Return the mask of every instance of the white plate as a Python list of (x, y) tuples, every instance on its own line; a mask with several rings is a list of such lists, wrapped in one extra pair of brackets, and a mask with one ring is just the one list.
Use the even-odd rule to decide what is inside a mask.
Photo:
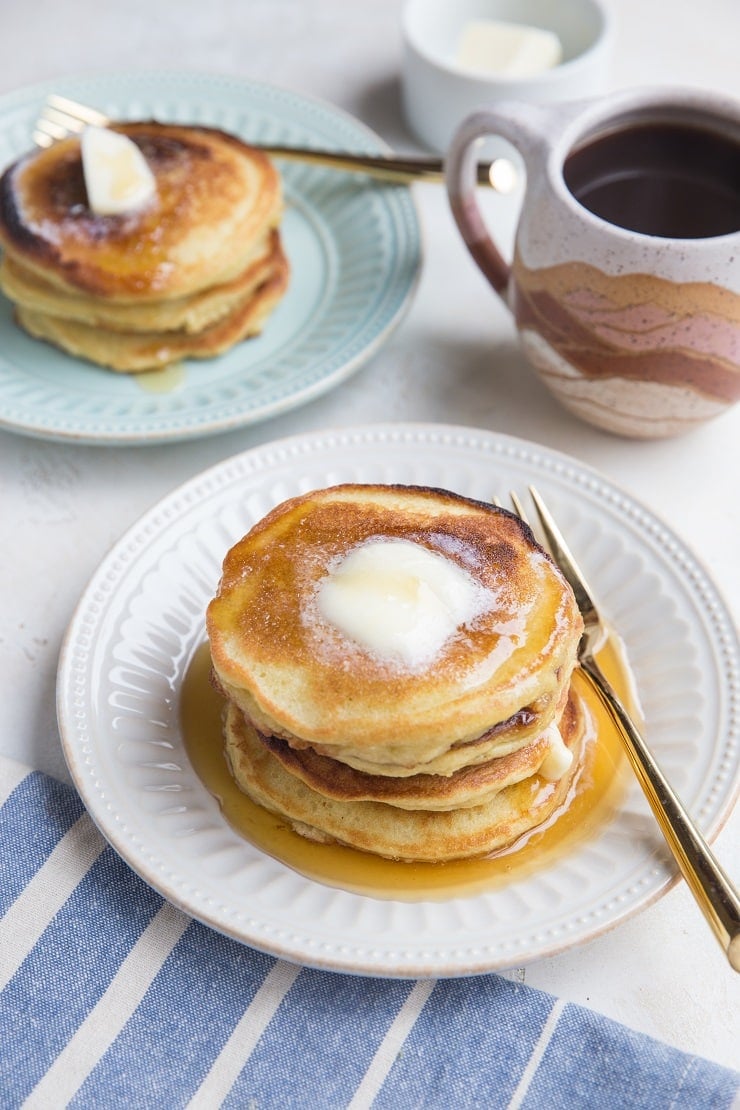
[(246, 452), (204, 473), (164, 499), (124, 536), (95, 574), (76, 611), (62, 651), (58, 680), (58, 711), (66, 761), (88, 809), (112, 845), (148, 883), (194, 917), (256, 948), (309, 965), (387, 976), (449, 976), (514, 966), (588, 940), (644, 907), (667, 890), (676, 876), (639, 789), (631, 786), (616, 818), (595, 837), (548, 868), (488, 894), (440, 902), (399, 902), (360, 896), (312, 882), (258, 851), (230, 828), (187, 762), (177, 721), (178, 690), (194, 650), (204, 637), (204, 608), (216, 589), (223, 557), (230, 545), (273, 506), (288, 496), (341, 481), (395, 482), (443, 487), (480, 499), (534, 482), (546, 496), (606, 609), (625, 639), (654, 751), (700, 827), (713, 836), (729, 810), (737, 782), (740, 757), (739, 649), (732, 622), (712, 583), (680, 540), (633, 499), (573, 459), (517, 439), (468, 429), (430, 425), (386, 425), (296, 437)]
[[(152, 376), (120, 375), (97, 368), (28, 337), (13, 324), (11, 304), (0, 294), (0, 427), (39, 437), (109, 445), (149, 443), (203, 436), (257, 422), (309, 401), (343, 381), (376, 351), (403, 317), (416, 286), (421, 257), (418, 218), (409, 189), (368, 183), (368, 179), (285, 161), (281, 165), (286, 199), (282, 239), (291, 264), (290, 287), (259, 337), (240, 344), (218, 359), (185, 361), (177, 383), (159, 392)], [(253, 141), (375, 152), (385, 149), (380, 139), (363, 125), (334, 107), (275, 87), (231, 78), (177, 72), (102, 76), (59, 80), (52, 90), (96, 107), (113, 118), (146, 118), (213, 125)], [(38, 86), (0, 97), (0, 170), (29, 148), (32, 126), (50, 88)]]

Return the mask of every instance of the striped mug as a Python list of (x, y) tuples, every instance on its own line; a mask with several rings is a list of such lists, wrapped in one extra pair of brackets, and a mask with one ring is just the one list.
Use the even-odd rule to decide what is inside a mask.
[[(567, 408), (592, 425), (629, 437), (654, 438), (676, 435), (726, 411), (740, 396), (740, 103), (702, 90), (662, 89), (624, 91), (586, 102), (537, 106), (511, 101), (472, 113), (456, 131), (447, 160), (447, 187), (453, 215), (472, 257), (514, 315), (523, 351), (545, 383)], [(526, 183), (511, 262), (505, 259), (483, 220), (473, 181), (478, 141), (494, 134), (514, 144), (524, 161)]]

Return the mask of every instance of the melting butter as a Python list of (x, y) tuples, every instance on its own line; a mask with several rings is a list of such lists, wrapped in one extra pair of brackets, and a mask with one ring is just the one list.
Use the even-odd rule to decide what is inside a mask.
[(89, 206), (96, 215), (112, 215), (125, 214), (137, 210), (152, 200), (156, 193), (156, 184), (154, 176), (141, 151), (131, 139), (124, 135), (106, 128), (89, 126), (82, 132), (81, 145), (83, 171)]
[(331, 568), (318, 586), (317, 605), (323, 618), (360, 646), (383, 660), (395, 661), (412, 668), (430, 663), (458, 628), (471, 621), (485, 609), (488, 592), (455, 562), (409, 540), (375, 540), (355, 548)]
[(573, 755), (569, 748), (565, 745), (560, 732), (556, 725), (550, 725), (546, 731), (549, 743), (549, 750), (538, 772), (541, 777), (551, 782), (559, 780), (569, 769), (573, 759)]
[(459, 38), (455, 60), (463, 68), (502, 78), (527, 78), (555, 67), (562, 61), (563, 54), (560, 40), (554, 32), (536, 27), (511, 22), (485, 19), (466, 22)]

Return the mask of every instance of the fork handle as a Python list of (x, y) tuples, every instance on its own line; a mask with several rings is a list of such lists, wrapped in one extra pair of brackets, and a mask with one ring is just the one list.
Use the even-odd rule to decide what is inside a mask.
[(740, 971), (740, 899), (733, 885), (664, 776), (637, 728), (595, 660), (591, 656), (580, 660), (580, 665), (609, 714), (618, 727), (627, 755), (680, 870), (692, 893), (735, 971)]
[[(444, 179), (444, 162), (440, 158), (391, 155), (356, 154), (312, 149), (312, 148), (263, 144), (251, 144), (273, 157), (294, 161), (299, 161), (332, 169), (364, 173), (377, 179), (397, 184), (410, 184), (414, 182), (443, 183)], [(490, 175), (490, 165), (481, 162), (476, 169), (476, 180), (479, 185), (493, 187)]]

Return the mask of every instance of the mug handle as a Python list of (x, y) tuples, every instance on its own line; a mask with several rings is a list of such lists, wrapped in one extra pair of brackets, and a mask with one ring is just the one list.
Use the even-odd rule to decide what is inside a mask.
[(552, 143), (552, 136), (560, 131), (561, 113), (557, 108), (550, 110), (526, 102), (503, 102), (494, 108), (478, 110), (465, 119), (453, 137), (445, 165), (445, 177), (448, 197), (454, 219), (473, 258), (494, 289), (505, 301), (511, 273), (511, 264), (507, 262), (489, 233), (478, 205), (476, 189), (476, 171), (477, 159), (475, 147), (478, 140), (491, 136), (503, 137), (514, 145), (524, 160), (527, 177), (526, 189), (530, 190), (530, 182), (543, 172)]

